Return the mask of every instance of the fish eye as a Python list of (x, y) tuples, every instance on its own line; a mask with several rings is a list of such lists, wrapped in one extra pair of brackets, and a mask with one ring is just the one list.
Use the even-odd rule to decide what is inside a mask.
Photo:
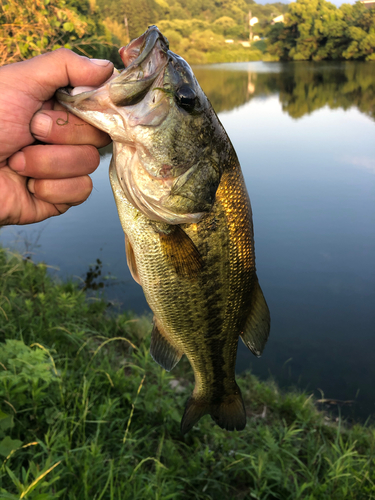
[(196, 102), (196, 94), (193, 89), (189, 86), (185, 84), (183, 85), (177, 89), (176, 93), (176, 97), (178, 105), (188, 112), (192, 112), (194, 109)]

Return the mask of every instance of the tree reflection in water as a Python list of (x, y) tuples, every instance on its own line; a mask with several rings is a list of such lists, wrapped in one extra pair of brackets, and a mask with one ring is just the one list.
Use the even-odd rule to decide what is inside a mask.
[(281, 102), (283, 111), (293, 118), (297, 119), (327, 105), (331, 109), (356, 107), (363, 113), (375, 119), (375, 64), (370, 62), (335, 62), (329, 63), (291, 62), (289, 63), (248, 63), (212, 65), (209, 72), (210, 66), (198, 67), (194, 68), (195, 74), (217, 113), (230, 110), (240, 106), (254, 98), (278, 94)]

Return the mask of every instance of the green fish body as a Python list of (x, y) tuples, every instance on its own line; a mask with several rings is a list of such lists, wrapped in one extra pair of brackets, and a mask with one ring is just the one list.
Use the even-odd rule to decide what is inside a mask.
[[(256, 276), (251, 206), (236, 153), (220, 122), (186, 62), (169, 51), (168, 42), (155, 27), (150, 27), (145, 34), (119, 51), (128, 67), (103, 87), (95, 91), (72, 94), (69, 90), (58, 92), (58, 98), (69, 110), (111, 134), (114, 141), (114, 152), (110, 169), (110, 179), (125, 237), (127, 261), (133, 277), (142, 287), (154, 317), (150, 352), (155, 361), (168, 371), (186, 354), (194, 372), (195, 388), (187, 403), (181, 424), (182, 433), (188, 432), (204, 414), (209, 414), (220, 427), (229, 430), (242, 430), (246, 424), (246, 413), (240, 390), (235, 379), (235, 364), (239, 336), (255, 355), (260, 356), (268, 337), (270, 325), (269, 311)], [(107, 107), (109, 95), (111, 113), (103, 108), (103, 101)]]

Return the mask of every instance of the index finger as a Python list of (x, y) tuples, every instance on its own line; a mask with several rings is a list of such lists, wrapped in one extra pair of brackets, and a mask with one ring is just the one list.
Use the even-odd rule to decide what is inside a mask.
[(105, 146), (111, 142), (110, 137), (102, 131), (90, 125), (66, 110), (62, 108), (61, 110), (53, 110), (45, 109), (35, 114), (30, 123), (30, 130), (36, 139), (46, 143), (79, 145), (84, 144), (90, 144), (100, 148)]

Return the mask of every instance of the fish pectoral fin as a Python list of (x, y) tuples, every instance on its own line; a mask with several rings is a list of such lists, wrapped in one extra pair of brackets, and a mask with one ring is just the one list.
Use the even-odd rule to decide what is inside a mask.
[(164, 255), (172, 265), (179, 276), (189, 278), (195, 277), (200, 271), (203, 265), (203, 260), (197, 248), (193, 242), (180, 226), (176, 225), (168, 233), (164, 232), (159, 232), (160, 239), (162, 250)]
[(192, 395), (187, 402), (184, 414), (181, 423), (181, 433), (184, 434), (191, 430), (194, 425), (206, 414), (210, 414), (215, 423), (224, 429), (229, 431), (238, 430), (243, 430), (246, 425), (246, 415), (245, 408), (240, 390), (237, 385), (237, 392), (223, 397), (219, 403), (210, 404)]
[(258, 281), (257, 278), (253, 290), (251, 297), (251, 309), (245, 324), (244, 332), (240, 334), (244, 343), (251, 351), (256, 356), (260, 357), (268, 339), (270, 328), (270, 315), (268, 307)]
[(131, 274), (134, 280), (140, 285), (141, 285), (137, 267), (135, 259), (135, 256), (133, 248), (126, 234), (125, 235), (125, 247), (127, 263)]
[(163, 368), (167, 371), (171, 371), (181, 358), (184, 353), (174, 346), (170, 340), (166, 338), (166, 336), (159, 326), (157, 321), (154, 317), (154, 323), (151, 338), (150, 353), (153, 359)]

